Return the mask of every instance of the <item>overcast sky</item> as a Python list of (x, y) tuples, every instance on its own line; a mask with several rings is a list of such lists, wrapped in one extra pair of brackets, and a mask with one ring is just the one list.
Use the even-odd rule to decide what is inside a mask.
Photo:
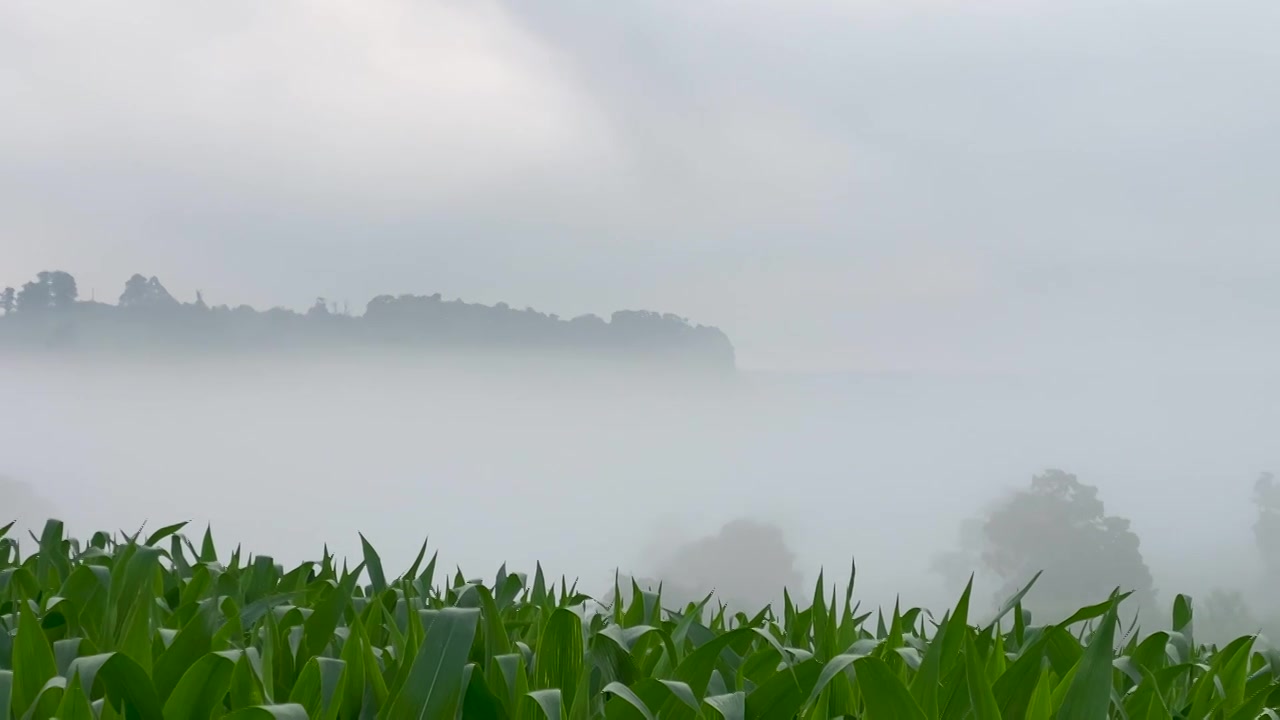
[(1038, 371), (1173, 368), (1219, 372), (1275, 368), (1280, 354), (1280, 8), (1274, 0), (984, 0), (521, 2), (411, 0), (74, 3), (8, 0), (0, 11), (0, 281), (16, 285), (41, 269), (64, 268), (79, 277), (83, 294), (114, 300), (130, 273), (155, 274), (184, 299), (203, 289), (209, 301), (305, 307), (319, 294), (360, 307), (379, 292), (434, 293), (571, 315), (636, 307), (674, 312), (728, 331), (745, 367), (814, 370)]

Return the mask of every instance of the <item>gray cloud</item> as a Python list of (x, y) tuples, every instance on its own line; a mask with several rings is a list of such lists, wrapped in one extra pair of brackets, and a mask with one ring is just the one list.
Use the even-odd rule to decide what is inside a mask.
[(0, 241), (11, 284), (44, 267), (65, 267), (103, 295), (114, 296), (129, 272), (157, 273), (180, 293), (202, 288), (213, 300), (302, 305), (319, 294), (360, 302), (381, 291), (422, 291), (531, 305), (565, 315), (643, 305), (725, 327), (748, 366), (973, 370), (1080, 367), (1257, 369), (1275, 364), (1280, 352), (1254, 329), (1277, 317), (1280, 205), (1270, 195), (1280, 177), (1280, 93), (1269, 80), (1280, 67), (1273, 40), (1280, 10), (1265, 0), (1201, 3), (999, 2), (972, 9), (949, 3), (653, 3), (626, 5), (556, 1), (540, 3), (224, 3), (206, 7), (144, 2), (129, 9), (17, 2), (0, 9)]

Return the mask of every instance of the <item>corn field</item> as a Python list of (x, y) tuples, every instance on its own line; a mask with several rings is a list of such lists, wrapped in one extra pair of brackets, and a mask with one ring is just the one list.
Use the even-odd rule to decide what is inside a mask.
[(1280, 655), (1249, 636), (1216, 648), (1194, 642), (1190, 599), (1175, 599), (1171, 630), (1145, 633), (1119, 621), (1124, 595), (1118, 593), (1051, 625), (1033, 625), (1016, 595), (989, 624), (971, 622), (969, 589), (940, 617), (918, 609), (860, 612), (851, 583), (828, 590), (819, 578), (812, 596), (800, 602), (787, 595), (780, 612), (734, 613), (710, 600), (669, 608), (657, 590), (615, 588), (611, 605), (594, 601), (565, 582), (499, 570), (491, 584), (440, 573), (425, 546), (405, 573), (389, 577), (375, 549), (364, 541), (362, 562), (351, 568), (329, 555), (287, 570), (265, 555), (219, 557), (208, 530), (198, 548), (176, 524), (149, 534), (97, 533), (85, 543), (65, 537), (62, 522), (52, 521), (28, 545), (0, 530), (0, 718), (187, 720), (297, 718), (485, 719), (699, 718), (732, 720), (835, 717), (916, 720), (1096, 718), (1280, 718)]

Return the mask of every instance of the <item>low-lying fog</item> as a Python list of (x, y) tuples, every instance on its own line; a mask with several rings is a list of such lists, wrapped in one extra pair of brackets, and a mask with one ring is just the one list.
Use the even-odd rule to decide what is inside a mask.
[[(1258, 472), (1280, 467), (1273, 419), (1280, 393), (1271, 378), (1185, 377), (1059, 377), (789, 376), (744, 372), (733, 378), (642, 377), (636, 373), (469, 371), (385, 361), (280, 361), (137, 365), (6, 363), (0, 371), (0, 474), (27, 484), (77, 533), (191, 519), (195, 535), (211, 522), (220, 544), (272, 555), (285, 564), (318, 556), (323, 545), (357, 559), (360, 530), (380, 549), (389, 572), (406, 567), (426, 535), (449, 569), (459, 563), (468, 575), (490, 577), (500, 563), (530, 572), (536, 559), (552, 574), (580, 577), (585, 591), (604, 593), (615, 570), (653, 578), (680, 544), (715, 534), (728, 521), (745, 518), (779, 526), (808, 586), (825, 565), (828, 579), (843, 584), (851, 556), (858, 558), (859, 596), (872, 603), (948, 604), (958, 591), (930, 569), (931, 558), (955, 545), (960, 523), (1046, 468), (1063, 468), (1098, 489), (1108, 513), (1131, 518), (1164, 605), (1179, 591), (1199, 593), (1218, 586), (1250, 591), (1257, 585), (1261, 565), (1253, 542), (1250, 494)], [(0, 509), (34, 525), (39, 508)], [(771, 589), (787, 579), (760, 577)]]

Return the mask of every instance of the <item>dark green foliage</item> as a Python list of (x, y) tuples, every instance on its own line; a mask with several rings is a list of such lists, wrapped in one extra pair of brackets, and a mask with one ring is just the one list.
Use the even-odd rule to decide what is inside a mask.
[(173, 526), (135, 537), (98, 535), (92, 553), (51, 520), (31, 554), (9, 553), (0, 563), (0, 720), (31, 717), (104, 718), (501, 718), (917, 718), (1254, 718), (1280, 704), (1277, 655), (1244, 636), (1218, 649), (1197, 645), (1192, 636), (1192, 604), (1180, 595), (1174, 605), (1173, 632), (1129, 638), (1116, 619), (1125, 595), (1113, 594), (1050, 626), (1027, 625), (1020, 602), (1009, 603), (1015, 623), (970, 626), (967, 588), (955, 611), (935, 622), (921, 610), (896, 608), (872, 629), (849, 596), (841, 603), (818, 586), (815, 605), (731, 618), (704, 603), (671, 607), (658, 595), (636, 592), (627, 607), (602, 607), (561, 583), (500, 571), (492, 587), (456, 581), (436, 587), (433, 561), (419, 574), (425, 550), (404, 577), (387, 577), (372, 546), (364, 545), (364, 564), (348, 572), (332, 556), (285, 573), (260, 557), (218, 558), (211, 540), (200, 554)]

